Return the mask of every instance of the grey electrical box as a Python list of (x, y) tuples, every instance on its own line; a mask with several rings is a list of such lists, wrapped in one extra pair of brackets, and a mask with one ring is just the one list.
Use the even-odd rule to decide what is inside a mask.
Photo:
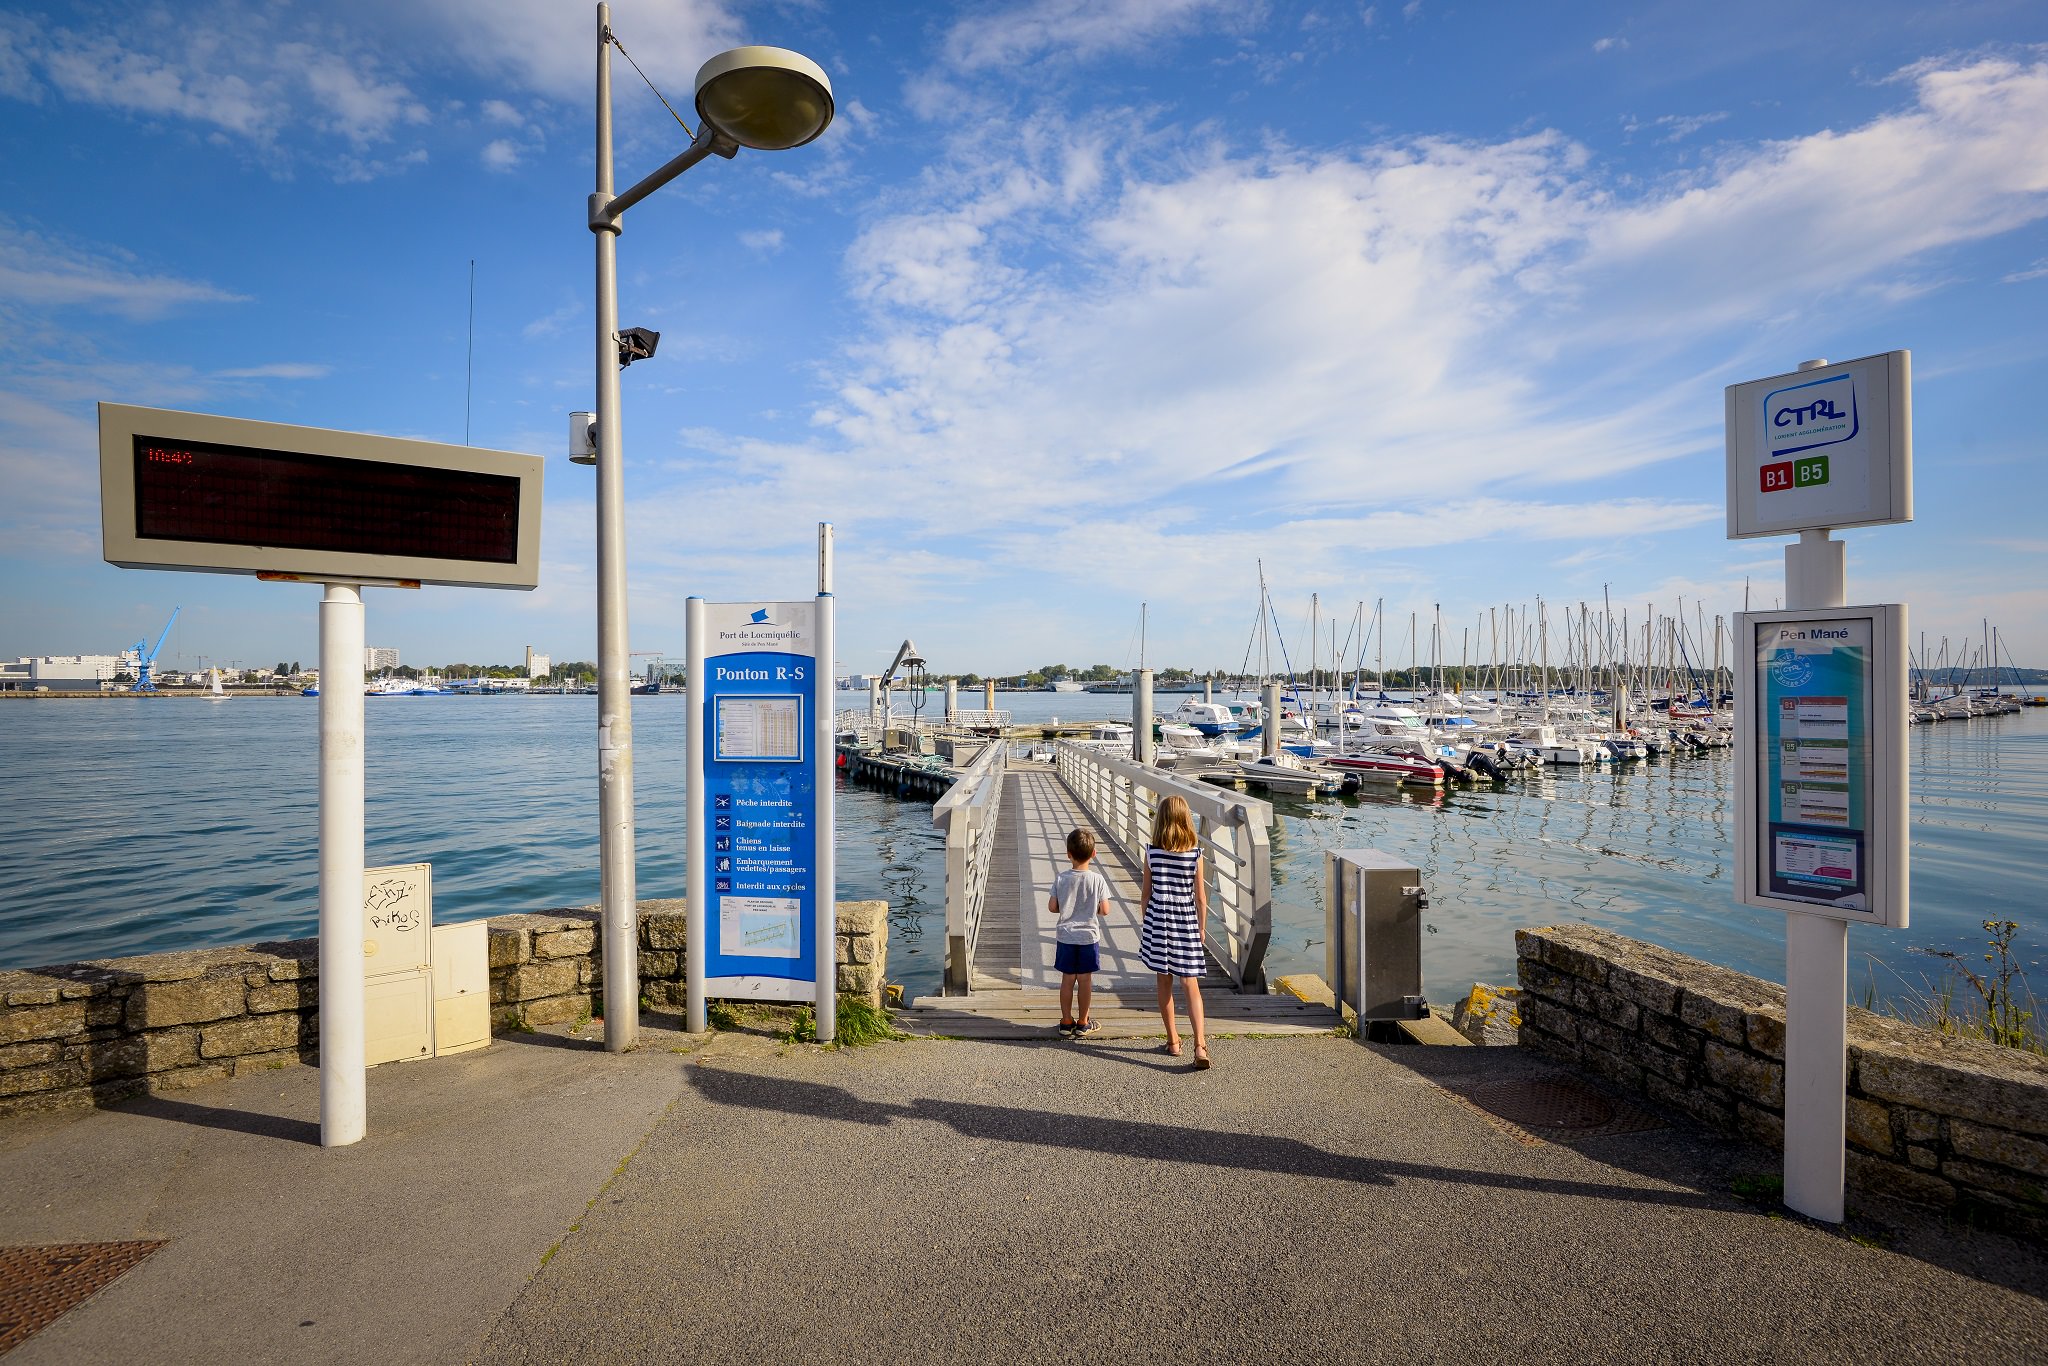
[(1351, 1005), (1361, 1021), (1420, 1019), (1427, 1009), (1422, 992), (1421, 951), (1422, 914), (1427, 902), (1418, 868), (1377, 850), (1326, 851), (1325, 864), (1326, 939), (1330, 981), (1339, 1001)]

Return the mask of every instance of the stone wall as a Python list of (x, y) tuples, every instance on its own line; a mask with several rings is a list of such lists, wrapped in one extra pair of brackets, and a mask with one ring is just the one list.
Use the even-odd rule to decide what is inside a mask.
[[(143, 1091), (177, 1090), (296, 1062), (317, 1062), (318, 940), (305, 939), (0, 972), (0, 1114), (95, 1104)], [(494, 917), (487, 922), (493, 1031), (538, 1027), (602, 1012), (602, 979), (595, 907)], [(686, 934), (682, 900), (641, 901), (639, 918), (641, 995), (649, 1011), (681, 1013), (685, 1004)], [(837, 974), (841, 994), (880, 1005), (887, 957), (887, 902), (838, 903)]]
[[(1517, 932), (1522, 1044), (1586, 1067), (1622, 1087), (1714, 1127), (1781, 1149), (1783, 1140), (1785, 1010), (1782, 987), (1590, 926), (1570, 924)], [(2048, 1058), (1949, 1036), (1853, 1007), (1847, 1014), (1847, 1176), (1851, 1187), (1942, 1207), (2037, 1234), (2048, 1232)]]

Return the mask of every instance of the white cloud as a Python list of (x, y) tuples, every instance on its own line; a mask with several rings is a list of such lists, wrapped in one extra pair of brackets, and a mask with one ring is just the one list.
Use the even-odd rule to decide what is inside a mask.
[(2018, 283), (2048, 277), (2048, 258), (2042, 258), (2027, 268), (2007, 274), (2001, 278), (2003, 283)]
[(520, 163), (522, 155), (520, 148), (509, 139), (499, 138), (490, 142), (481, 150), (480, 159), (486, 168), (494, 172), (504, 173), (515, 169)]
[(426, 109), (403, 84), (378, 76), (361, 64), (332, 53), (316, 54), (296, 44), (286, 44), (278, 53), (286, 61), (299, 61), (307, 85), (322, 112), (321, 123), (359, 146), (388, 139), (398, 124), (422, 124), (429, 120)]
[(738, 234), (740, 242), (750, 250), (766, 255), (770, 255), (778, 252), (784, 247), (785, 235), (781, 229), (761, 229), (759, 230), (744, 230)]
[(74, 27), (42, 26), (21, 19), (0, 33), (0, 93), (38, 101), (51, 91), (65, 99), (144, 119), (187, 121), (243, 146), (274, 167), (285, 165), (290, 141), (300, 129), (344, 140), (351, 154), (332, 159), (342, 180), (386, 173), (418, 163), (411, 152), (370, 158), (367, 150), (429, 120), (428, 111), (403, 78), (388, 70), (372, 43), (330, 26), (323, 16), (239, 0), (213, 0), (176, 9), (81, 10)]
[(2048, 147), (2038, 131), (2048, 125), (2048, 64), (1989, 59), (1950, 69), (1916, 69), (1914, 106), (1844, 132), (1829, 131), (1726, 153), (1699, 176), (1634, 204), (1612, 206), (1587, 223), (1585, 258), (1568, 283), (1614, 301), (1609, 326), (1664, 330), (1679, 316), (1695, 329), (1778, 316), (1788, 299), (1822, 297), (1933, 249), (1991, 236), (2040, 219), (2048, 208)]
[(244, 297), (203, 282), (144, 272), (130, 254), (110, 249), (89, 249), (0, 221), (0, 303), (24, 305), (40, 309), (72, 306), (104, 311), (139, 320), (153, 319), (186, 304), (242, 302)]
[(1144, 44), (1188, 31), (1211, 17), (1230, 14), (1241, 7), (1219, 0), (1034, 0), (1008, 9), (978, 11), (960, 19), (946, 35), (942, 48), (950, 65), (969, 71), (1011, 66), (1049, 56), (1085, 59), (1112, 53), (1129, 54)]
[[(1583, 539), (1614, 545), (1710, 524), (1718, 513), (1703, 495), (1614, 498), (1613, 476), (1657, 462), (1719, 462), (1720, 387), (1771, 317), (1840, 294), (1878, 310), (1924, 275), (1913, 264), (1932, 250), (2048, 215), (2048, 174), (2037, 132), (2048, 120), (2048, 67), (1996, 61), (1918, 73), (1907, 104), (1858, 128), (1726, 150), (1706, 170), (1622, 194), (1583, 148), (1553, 132), (1491, 143), (1422, 138), (1314, 154), (1271, 145), (1251, 153), (1147, 128), (1114, 149), (1081, 141), (1102, 119), (989, 120), (968, 129), (916, 198), (868, 222), (843, 265), (870, 325), (833, 370), (808, 440), (771, 442), (691, 432), (690, 486), (644, 504), (649, 524), (717, 505), (705, 554), (751, 554), (736, 527), (821, 519), (917, 542), (983, 585), (1054, 575), (1101, 592), (1201, 609), (1206, 569), (1284, 555), (1307, 587), (1391, 572), (1386, 557), (1475, 540), (1534, 546), (1565, 560)], [(1045, 489), (1076, 490), (1050, 520), (1041, 511)]]
[(222, 379), (270, 379), (307, 380), (324, 378), (332, 373), (332, 367), (324, 364), (281, 362), (215, 372), (215, 377)]
[(1632, 136), (1638, 132), (1654, 130), (1663, 134), (1656, 139), (1659, 143), (1674, 143), (1682, 140), (1703, 128), (1725, 120), (1731, 116), (1725, 110), (1698, 115), (1665, 115), (1657, 117), (1646, 124), (1633, 118), (1626, 118), (1623, 123), (1624, 132)]
[[(597, 48), (594, 5), (557, 0), (442, 0), (424, 7), (413, 0), (367, 0), (378, 26), (390, 32), (404, 32), (425, 26), (433, 32), (430, 40), (485, 75), (507, 78), (548, 98), (588, 106)], [(714, 54), (750, 39), (730, 7), (712, 0), (620, 0), (612, 8), (613, 29), (646, 74), (674, 102), (691, 94), (697, 67)], [(622, 99), (625, 81), (640, 85), (630, 66), (614, 55), (614, 100)]]
[(516, 127), (523, 125), (525, 120), (520, 111), (506, 101), (495, 99), (486, 99), (480, 107), (482, 113), (488, 121)]
[(1592, 45), (1592, 50), (1597, 53), (1603, 53), (1614, 50), (1624, 50), (1630, 45), (1626, 38), (1615, 36), (1606, 36), (1595, 41)]
[(522, 327), (521, 334), (525, 340), (541, 339), (555, 335), (582, 315), (584, 306), (579, 302), (571, 300), (549, 314), (531, 321)]

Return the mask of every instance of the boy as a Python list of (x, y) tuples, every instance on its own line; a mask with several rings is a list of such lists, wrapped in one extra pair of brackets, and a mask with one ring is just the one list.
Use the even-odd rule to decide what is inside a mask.
[[(1072, 867), (1054, 878), (1047, 913), (1057, 917), (1055, 967), (1060, 973), (1061, 1034), (1076, 1038), (1098, 1032), (1102, 1026), (1091, 1018), (1092, 974), (1099, 968), (1100, 919), (1108, 915), (1111, 890), (1105, 878), (1091, 867), (1096, 842), (1088, 831), (1076, 828), (1068, 833), (1064, 843)], [(1078, 1011), (1073, 1010), (1078, 986)]]

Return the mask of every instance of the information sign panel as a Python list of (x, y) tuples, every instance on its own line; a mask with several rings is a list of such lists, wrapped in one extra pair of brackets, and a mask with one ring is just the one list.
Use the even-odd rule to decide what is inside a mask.
[(1902, 350), (1735, 385), (1726, 388), (1727, 536), (1733, 538), (1779, 535), (1806, 530), (1912, 521), (1910, 353)]
[(529, 589), (537, 585), (543, 461), (539, 457), (430, 442), (104, 403), (99, 405), (104, 558), (121, 567), (277, 575), (330, 582), (398, 582)]
[(830, 688), (830, 672), (816, 661), (816, 608), (813, 602), (704, 604), (690, 643), (690, 700), (701, 777), (692, 785), (691, 838), (704, 865), (704, 990), (709, 997), (810, 1002), (816, 994), (818, 882), (815, 857), (820, 814), (819, 771), (810, 741), (821, 687)]
[(1751, 652), (1737, 671), (1738, 776), (1738, 899), (1745, 904), (1819, 914), (1854, 922), (1903, 927), (1908, 921), (1906, 821), (1904, 607), (1895, 605), (1738, 614), (1736, 636)]

